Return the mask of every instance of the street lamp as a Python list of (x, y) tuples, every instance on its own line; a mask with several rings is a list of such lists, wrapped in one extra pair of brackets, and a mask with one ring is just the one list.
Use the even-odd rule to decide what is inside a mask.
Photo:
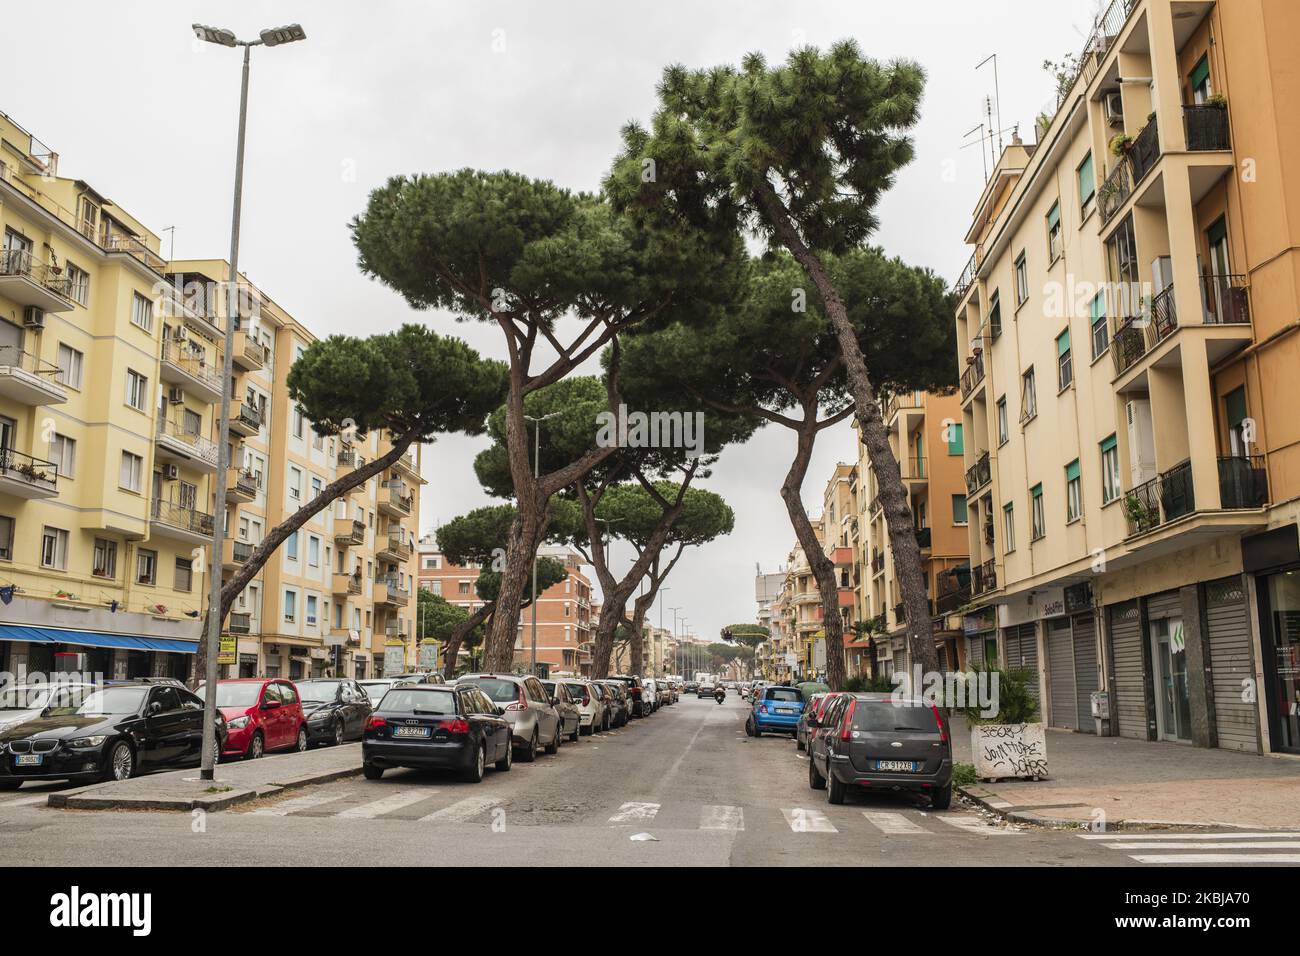
[[(538, 578), (538, 559), (535, 547), (532, 558), (531, 636), (530, 671), (535, 677), (537, 673), (537, 618), (538, 596), (537, 592)], [(525, 415), (526, 420), (534, 423), (535, 439), (534, 462), (534, 479), (539, 478), (540, 470), (540, 431), (541, 423), (560, 414), (560, 412), (555, 412), (542, 416), (536, 417)]]
[(201, 762), (201, 780), (213, 780), (215, 771), (215, 748), (207, 743), (216, 741), (216, 690), (220, 644), (222, 578), (220, 565), (225, 533), (230, 404), (231, 390), (233, 337), (238, 318), (237, 277), (250, 60), (251, 47), (260, 45), (273, 46), (305, 39), (305, 31), (297, 24), (262, 31), (258, 40), (239, 41), (232, 31), (194, 23), (193, 32), (201, 40), (224, 47), (244, 47), (237, 140), (227, 296), (227, 318), (224, 333), (220, 409), (218, 425), (218, 464), (214, 494), (214, 525), (209, 575), (210, 579), (205, 677), (207, 688), (205, 696), (203, 730), (204, 745)]

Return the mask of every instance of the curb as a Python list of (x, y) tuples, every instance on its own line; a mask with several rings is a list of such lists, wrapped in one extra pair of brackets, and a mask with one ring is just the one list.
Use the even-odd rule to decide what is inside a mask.
[[(1058, 829), (1090, 830), (1090, 822), (1078, 819), (1053, 817), (1027, 811), (1017, 811), (1014, 804), (1000, 798), (979, 786), (971, 789), (955, 784), (954, 789), (963, 797), (1006, 822)], [(1247, 826), (1242, 824), (1212, 821), (1180, 821), (1139, 819), (1123, 820), (1108, 820), (1105, 824), (1106, 832), (1143, 828), (1160, 828), (1186, 830), (1228, 829), (1251, 830), (1289, 829), (1285, 828)]]

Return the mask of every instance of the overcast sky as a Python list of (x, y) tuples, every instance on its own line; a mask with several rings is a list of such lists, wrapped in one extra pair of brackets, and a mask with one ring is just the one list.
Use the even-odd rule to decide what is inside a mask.
[[(300, 21), (307, 41), (253, 53), (241, 265), (250, 278), (315, 332), (367, 334), (417, 319), (463, 337), (485, 354), (503, 356), (499, 331), (487, 326), (454, 323), (447, 314), (414, 314), (396, 294), (359, 274), (346, 224), (389, 175), (462, 168), (510, 169), (576, 189), (595, 189), (616, 150), (621, 123), (650, 117), (660, 70), (673, 61), (695, 68), (737, 62), (750, 50), (781, 60), (792, 46), (855, 38), (873, 58), (914, 58), (929, 74), (921, 121), (915, 133), (917, 157), (882, 204), (878, 242), (889, 252), (954, 280), (970, 254), (961, 241), (982, 185), (988, 154), (964, 135), (984, 121), (984, 97), (993, 93), (993, 73), (978, 62), (998, 53), (1003, 128), (1019, 124), (1029, 140), (1034, 117), (1053, 96), (1042, 62), (1081, 49), (1097, 0), (942, 0), (811, 2), (664, 0), (657, 2), (417, 2), (413, 0), (219, 2), (66, 0), (58, 4), (5, 4), (6, 64), (0, 108), (60, 154), (60, 174), (84, 179), (157, 232), (172, 226), (178, 259), (227, 255), (240, 52), (193, 41), (189, 27), (195, 21), (228, 27), (249, 38), (265, 27)], [(713, 637), (724, 624), (754, 620), (754, 568), (776, 569), (794, 542), (778, 489), (794, 449), (791, 433), (770, 425), (744, 446), (727, 450), (708, 483), (737, 511), (734, 534), (682, 559), (660, 604), (678, 606), (696, 634)], [(452, 437), (425, 450), (422, 531), (487, 501), (474, 479), (470, 461), (482, 442)], [(823, 488), (834, 462), (857, 457), (848, 423), (821, 435), (803, 492), (811, 514), (820, 514)]]

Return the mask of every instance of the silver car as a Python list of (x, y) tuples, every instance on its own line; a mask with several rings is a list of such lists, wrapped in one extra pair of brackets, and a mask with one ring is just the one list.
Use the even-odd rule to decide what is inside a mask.
[(564, 739), (559, 715), (542, 684), (536, 677), (524, 675), (480, 673), (464, 675), (456, 683), (474, 683), (495, 703), (504, 708), (504, 716), (511, 725), (512, 741), (519, 759), (524, 762), (535, 761), (539, 748), (544, 748), (547, 754), (557, 753)]
[(589, 734), (608, 728), (611, 717), (606, 701), (607, 691), (596, 686), (593, 682), (581, 679), (563, 679), (559, 682), (564, 685), (572, 701), (579, 709), (581, 733)]
[(85, 682), (56, 681), (51, 683), (7, 685), (0, 689), (0, 730), (40, 716), (48, 705), (53, 691), (66, 689), (75, 693), (74, 699), (79, 703), (81, 698), (97, 689), (96, 685)]

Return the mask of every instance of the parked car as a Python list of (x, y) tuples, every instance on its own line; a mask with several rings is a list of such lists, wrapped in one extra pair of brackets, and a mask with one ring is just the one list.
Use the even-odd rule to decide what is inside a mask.
[(819, 717), (836, 694), (832, 692), (816, 694), (809, 699), (804, 707), (797, 725), (796, 738), (797, 749), (802, 752), (807, 748), (810, 737), (810, 723), (815, 717)]
[(385, 693), (399, 682), (397, 678), (374, 678), (358, 681), (358, 684), (367, 695), (371, 702), (373, 707), (377, 708)]
[(678, 696), (676, 685), (671, 679), (660, 679), (658, 686), (662, 692), (666, 704), (671, 705), (677, 702)]
[(805, 702), (809, 701), (814, 695), (828, 693), (831, 688), (823, 682), (817, 681), (805, 681), (795, 685), (800, 691), (804, 698)]
[(938, 708), (916, 697), (895, 702), (891, 694), (846, 694), (838, 694), (819, 719), (815, 717), (809, 749), (809, 786), (814, 789), (826, 789), (829, 803), (842, 804), (850, 788), (900, 789), (928, 794), (934, 809), (948, 809), (952, 795), (952, 751), (947, 726)]
[(583, 732), (590, 734), (608, 727), (609, 717), (604, 688), (591, 681), (576, 679), (569, 679), (562, 682), (574, 704), (579, 709), (580, 727)]
[(756, 738), (768, 732), (781, 732), (795, 736), (804, 704), (803, 696), (797, 688), (786, 686), (772, 686), (764, 688), (759, 696), (751, 702), (751, 713), (746, 724), (746, 733)]
[(57, 691), (66, 690), (70, 693), (62, 696), (69, 700), (79, 694), (83, 696), (95, 690), (98, 685), (86, 682), (54, 682), (8, 685), (0, 689), (0, 730), (22, 723), (35, 717), (39, 717)]
[[(0, 734), (0, 790), (16, 790), (26, 780), (125, 780), (144, 770), (196, 765), (201, 761), (203, 745), (203, 700), (182, 687), (131, 681), (105, 683), (87, 693), (80, 687), (56, 686), (39, 715), (5, 728)], [(224, 749), (227, 729), (224, 718), (217, 716), (217, 750)]]
[(373, 709), (370, 699), (356, 681), (349, 679), (310, 679), (296, 682), (307, 723), (309, 744), (327, 744), (339, 745), (348, 740), (362, 739), (366, 721)]
[(363, 773), (367, 780), (379, 779), (387, 769), (396, 767), (454, 769), (466, 782), (479, 783), (489, 762), (502, 772), (512, 769), (513, 753), (511, 726), (502, 707), (490, 700), (478, 685), (468, 682), (454, 685), (414, 683), (394, 688), (385, 695), (382, 707), (367, 718), (362, 745)]
[(654, 678), (642, 678), (643, 697), (648, 713), (655, 713), (659, 708), (661, 703), (658, 691), (658, 684)]
[[(269, 752), (289, 749), (306, 751), (309, 737), (302, 705), (295, 685), (287, 679), (237, 678), (218, 681), (216, 692), (216, 706), (226, 720), (229, 733), (223, 748), (223, 755), (256, 759)], [(202, 685), (197, 692), (200, 698), (206, 699), (207, 687)]]
[(479, 687), (494, 703), (503, 706), (506, 720), (511, 724), (513, 743), (521, 760), (532, 763), (536, 758), (539, 748), (544, 747), (547, 754), (558, 753), (563, 737), (559, 714), (550, 701), (550, 697), (536, 677), (523, 675), (481, 673), (465, 675), (458, 679), (457, 684), (472, 684)]
[(621, 681), (613, 680), (598, 681), (597, 683), (609, 692), (609, 702), (611, 709), (610, 722), (609, 727), (614, 728), (626, 726), (632, 717), (632, 707), (627, 685)]
[(581, 710), (564, 681), (545, 680), (542, 684), (560, 718), (562, 736), (573, 743), (580, 739), (581, 729)]
[(626, 689), (630, 704), (630, 717), (637, 718), (648, 716), (649, 706), (645, 698), (643, 683), (639, 677), (628, 675), (616, 675), (611, 679), (622, 683)]
[(428, 683), (439, 684), (445, 684), (443, 673), (435, 671), (422, 671), (418, 672), (409, 672), (393, 676), (392, 680), (397, 683), (408, 684), (424, 684)]

